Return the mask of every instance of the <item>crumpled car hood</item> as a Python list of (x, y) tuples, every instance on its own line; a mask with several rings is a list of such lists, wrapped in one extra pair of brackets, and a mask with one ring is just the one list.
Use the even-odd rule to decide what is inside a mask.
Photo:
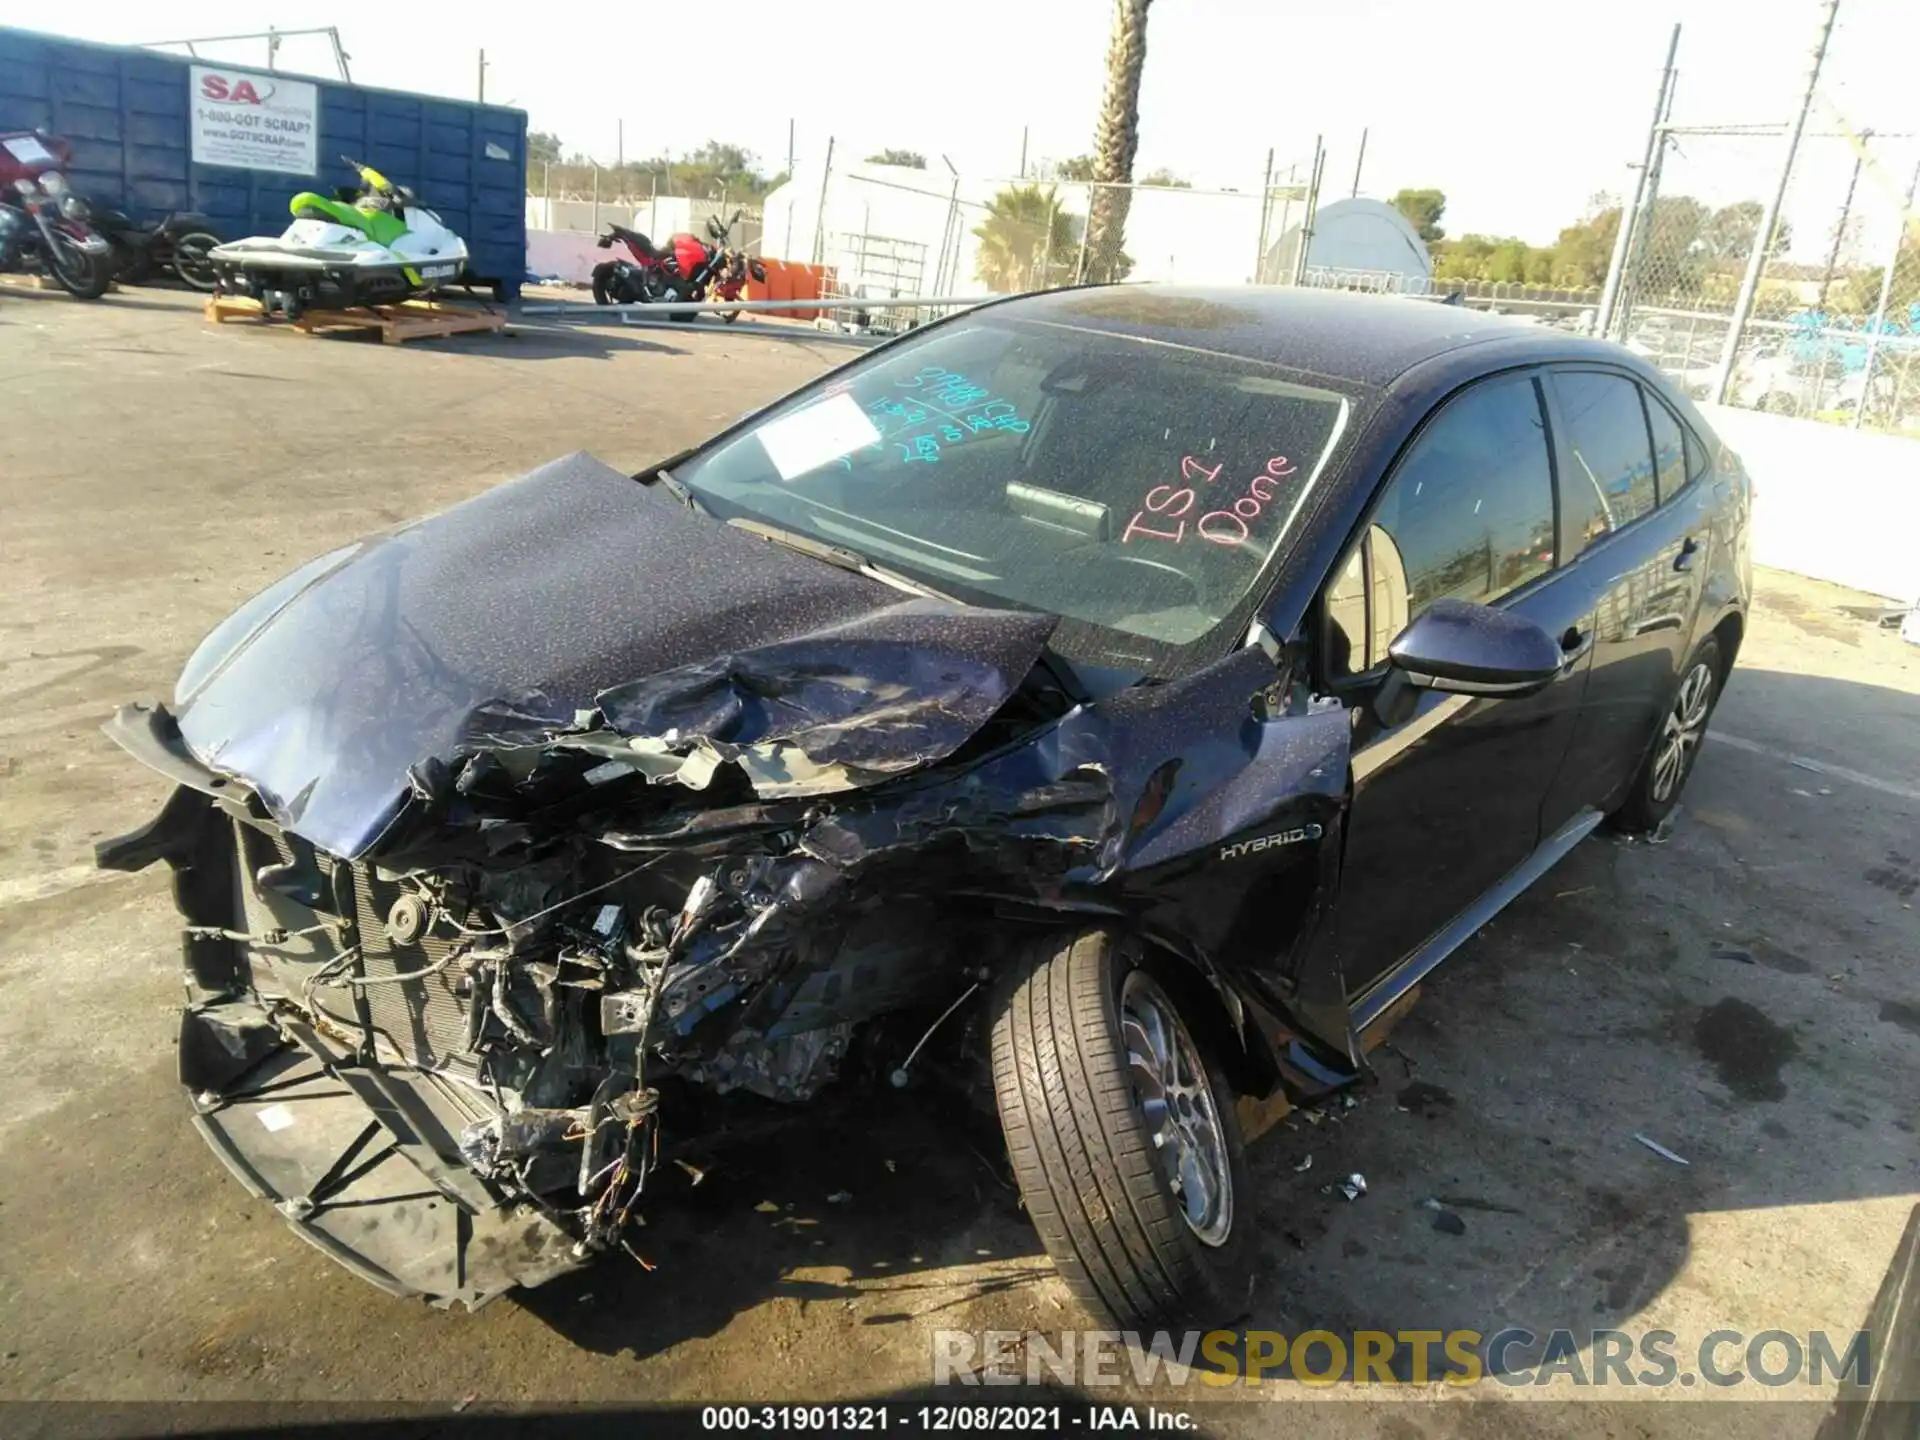
[(320, 557), (257, 596), (208, 636), (183, 670), (174, 699), (182, 740), (205, 765), (250, 784), (282, 827), (337, 855), (355, 859), (373, 847), (418, 787), (419, 767), (590, 732), (601, 751), (619, 737), (647, 752), (696, 745), (708, 761), (739, 761), (768, 793), (809, 793), (868, 784), (949, 756), (984, 725), (1026, 677), (1055, 628), (1055, 617), (919, 600), (689, 511), (670, 495), (580, 454), (561, 459), (440, 514)]

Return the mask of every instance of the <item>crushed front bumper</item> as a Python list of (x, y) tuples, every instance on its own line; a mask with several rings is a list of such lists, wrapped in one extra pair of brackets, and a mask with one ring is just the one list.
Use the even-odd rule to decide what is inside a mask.
[(537, 1285), (592, 1258), (569, 1229), (520, 1192), (477, 1175), (459, 1151), (461, 1130), (498, 1112), (482, 1089), (388, 1047), (353, 1044), (351, 1022), (319, 1024), (270, 992), (287, 985), (286, 962), (263, 963), (232, 932), (275, 922), (285, 911), (269, 914), (240, 851), (272, 827), (245, 789), (209, 771), (185, 748), (166, 710), (156, 706), (128, 706), (106, 728), (118, 743), (179, 786), (156, 819), (133, 833), (98, 843), (95, 858), (105, 868), (135, 871), (163, 858), (172, 868), (176, 901), (186, 923), (183, 951), (188, 1002), (181, 1019), (179, 1076), (193, 1103), (195, 1128), (248, 1190), (273, 1205), (299, 1235), (363, 1278), (394, 1294), (475, 1307), (516, 1285)]
[(529, 1202), (506, 1199), (462, 1163), (447, 1123), (458, 1106), (451, 1086), (437, 1085), (431, 1075), (361, 1062), (315, 1030), (283, 1020), (276, 1028), (262, 1010), (244, 1001), (189, 1009), (182, 1018), (182, 1079), (196, 1068), (209, 1047), (254, 1046), (267, 1052), (219, 1091), (192, 1089), (195, 1128), (249, 1193), (272, 1204), (296, 1233), (358, 1276), (397, 1296), (421, 1296), (440, 1306), (459, 1303), (473, 1309), (516, 1285), (536, 1286), (589, 1260), (571, 1234)]

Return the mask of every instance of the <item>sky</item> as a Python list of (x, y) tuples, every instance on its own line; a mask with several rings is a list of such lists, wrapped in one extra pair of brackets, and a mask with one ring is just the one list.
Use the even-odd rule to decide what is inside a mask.
[[(1350, 192), (1363, 128), (1369, 132), (1359, 192), (1383, 198), (1402, 186), (1444, 189), (1447, 233), (1513, 234), (1541, 244), (1584, 213), (1593, 194), (1627, 187), (1644, 139), (1671, 24), (1682, 23), (1676, 124), (1780, 123), (1790, 117), (1810, 58), (1819, 0), (1611, 0), (1605, 4), (1408, 0), (1154, 0), (1149, 22), (1138, 170), (1166, 167), (1198, 184), (1257, 191), (1270, 147), (1282, 176), (1325, 136), (1328, 196)], [(476, 0), (460, 5), (457, 25), (420, 31), (365, 0), (268, 0), (237, 9), (228, 0), (102, 1), (57, 9), (0, 0), (0, 23), (40, 29), (54, 13), (64, 34), (134, 44), (259, 27), (339, 26), (358, 82), (473, 98), (481, 48), (486, 49), (488, 99), (525, 108), (533, 128), (557, 132), (565, 145), (611, 163), (623, 138), (628, 158), (688, 150), (711, 138), (746, 145), (772, 171), (784, 166), (791, 120), (799, 159), (817, 162), (832, 137), (837, 155), (859, 158), (886, 147), (913, 149), (970, 175), (1018, 174), (1024, 132), (1030, 159), (1089, 151), (1102, 90), (1111, 0), (735, 0), (676, 38), (672, 8), (583, 6), (554, 11)], [(1811, 129), (1920, 133), (1920, 0), (1842, 0)], [(1672, 182), (1725, 201), (1761, 195), (1779, 154), (1777, 140), (1693, 136), (1669, 162)], [(1892, 213), (1920, 154), (1920, 141), (1881, 141), (1860, 182), (1867, 211)], [(1813, 140), (1807, 185), (1844, 185), (1851, 163), (1847, 140)], [(283, 42), (282, 69), (333, 74), (329, 42), (317, 37)], [(263, 42), (201, 48), (228, 63), (261, 63)]]

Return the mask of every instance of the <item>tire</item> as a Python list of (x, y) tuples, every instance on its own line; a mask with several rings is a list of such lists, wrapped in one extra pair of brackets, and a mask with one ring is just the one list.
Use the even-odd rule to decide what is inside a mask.
[[(1663, 711), (1660, 728), (1624, 803), (1610, 818), (1615, 828), (1633, 833), (1653, 830), (1672, 813), (1691, 773), (1725, 679), (1725, 666), (1717, 637), (1710, 636), (1697, 647), (1682, 672), (1681, 681), (1669, 706)], [(1671, 754), (1678, 747), (1677, 761)]]
[(211, 292), (219, 282), (208, 252), (222, 242), (209, 232), (189, 232), (174, 238), (173, 267), (175, 273), (182, 282), (196, 291)]
[[(1051, 935), (1017, 962), (997, 993), (992, 1036), (992, 1065), (1000, 1118), (1025, 1207), (1064, 1282), (1086, 1309), (1124, 1329), (1224, 1325), (1244, 1313), (1252, 1287), (1255, 1256), (1253, 1194), (1230, 1086), (1215, 1060), (1196, 1044), (1173, 999), (1181, 987), (1163, 982), (1128, 942), (1109, 930), (1087, 930), (1066, 941)], [(1186, 1097), (1184, 1128), (1149, 1112), (1168, 1069), (1134, 1062), (1152, 1053), (1145, 1016), (1149, 1008), (1160, 1013), (1163, 1052), (1176, 1057)], [(1158, 1124), (1183, 1137), (1212, 1138), (1212, 1145), (1154, 1144)], [(1186, 1159), (1211, 1188), (1189, 1182), (1177, 1191), (1170, 1172)]]
[(592, 293), (595, 304), (604, 306), (613, 303), (609, 288), (609, 276), (597, 267), (592, 276)]
[(732, 324), (738, 321), (743, 312), (735, 310), (728, 310), (730, 311), (719, 312), (719, 317), (725, 324)]
[(48, 270), (60, 285), (77, 299), (99, 299), (106, 291), (113, 278), (111, 253), (92, 254), (79, 250), (62, 240), (56, 240), (45, 258)]

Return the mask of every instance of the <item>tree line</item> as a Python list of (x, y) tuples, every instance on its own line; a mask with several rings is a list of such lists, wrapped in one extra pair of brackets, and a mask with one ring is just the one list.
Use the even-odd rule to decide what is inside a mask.
[[(1442, 226), (1446, 205), (1444, 191), (1430, 189), (1403, 189), (1390, 200), (1428, 244), (1436, 279), (1519, 283), (1564, 289), (1594, 289), (1604, 283), (1621, 223), (1622, 206), (1606, 194), (1594, 196), (1586, 214), (1561, 230), (1554, 243), (1538, 247), (1516, 237), (1472, 233), (1450, 238)], [(1636, 242), (1635, 270), (1639, 293), (1717, 304), (1732, 303), (1765, 214), (1761, 201), (1750, 199), (1715, 207), (1687, 195), (1663, 195), (1652, 201), (1644, 240)], [(1821, 307), (1835, 314), (1870, 315), (1877, 304), (1883, 269), (1856, 265), (1812, 266), (1777, 263), (1791, 244), (1791, 228), (1784, 219), (1777, 225), (1769, 250), (1769, 280), (1822, 281)], [(1909, 241), (1916, 254), (1913, 265), (1902, 255), (1890, 307), (1900, 312), (1920, 297), (1920, 236)]]
[[(1437, 278), (1536, 284), (1565, 288), (1591, 288), (1603, 284), (1621, 223), (1622, 207), (1608, 195), (1596, 195), (1583, 216), (1561, 230), (1552, 245), (1535, 246), (1517, 237), (1472, 233), (1450, 238), (1441, 225), (1446, 206), (1445, 192), (1435, 189), (1398, 191), (1390, 200), (1427, 243)], [(1641, 273), (1665, 288), (1697, 289), (1731, 269), (1736, 277), (1750, 255), (1764, 210), (1759, 200), (1745, 200), (1715, 208), (1687, 195), (1658, 196), (1652, 205), (1640, 261)], [(1777, 228), (1769, 254), (1778, 255), (1787, 249), (1792, 235), (1784, 220)]]
[(686, 195), (704, 198), (726, 197), (746, 203), (755, 203), (788, 178), (784, 171), (770, 175), (762, 170), (754, 153), (736, 144), (712, 140), (679, 157), (663, 155), (600, 166), (579, 150), (565, 152), (560, 138), (551, 132), (533, 131), (528, 134), (528, 194), (589, 193), (597, 186), (604, 196)]

